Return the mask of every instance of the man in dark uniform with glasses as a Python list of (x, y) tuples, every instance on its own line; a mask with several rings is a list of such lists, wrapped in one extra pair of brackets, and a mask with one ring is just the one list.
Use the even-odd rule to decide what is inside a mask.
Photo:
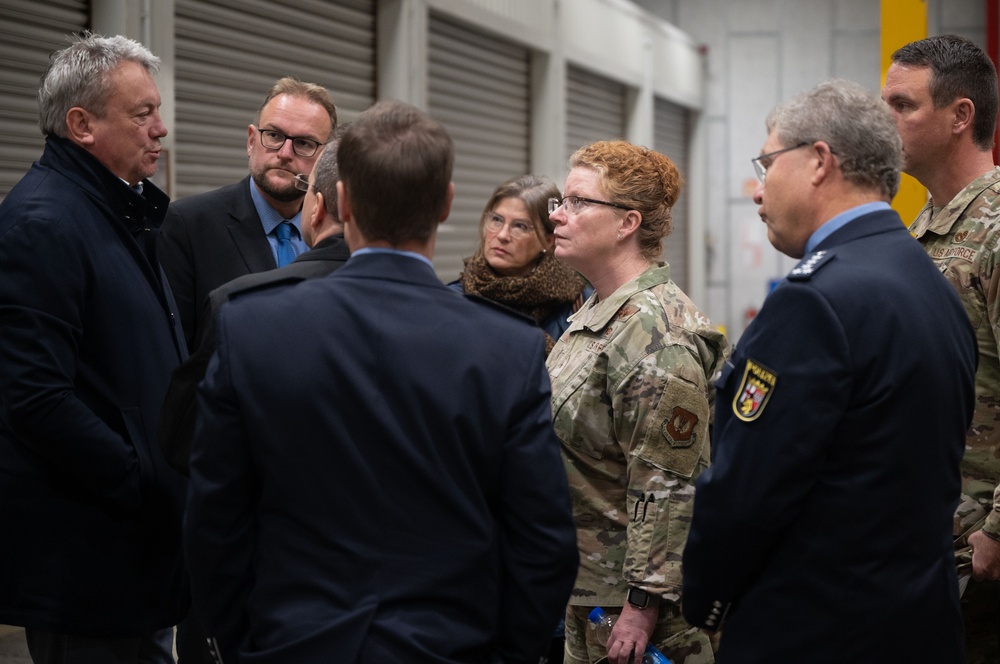
[(158, 245), (159, 256), (175, 296), (189, 349), (193, 352), (205, 324), (202, 304), (212, 290), (237, 277), (283, 266), (308, 249), (302, 238), (300, 221), (304, 192), (295, 186), (295, 175), (311, 173), (321, 149), (332, 137), (337, 125), (336, 109), (324, 87), (285, 76), (274, 83), (248, 130), (247, 146), (250, 174), (240, 182), (172, 203), (162, 227)]
[(767, 118), (768, 136), (753, 164), (761, 181), (753, 195), (772, 246), (799, 262), (768, 297), (717, 380), (711, 466), (697, 480), (692, 522), (683, 558), (683, 613), (691, 624), (722, 633), (716, 660), (721, 664), (769, 662), (854, 663), (965, 661), (952, 535), (953, 515), (961, 489), (960, 465), (975, 401), (974, 380), (977, 355), (974, 332), (952, 287), (909, 234), (888, 203), (898, 190), (901, 141), (887, 106), (860, 85), (834, 79), (778, 106)]

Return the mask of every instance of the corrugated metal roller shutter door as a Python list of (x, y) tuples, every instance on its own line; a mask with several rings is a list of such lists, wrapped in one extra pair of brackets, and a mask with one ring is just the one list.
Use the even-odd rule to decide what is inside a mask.
[(680, 196), (672, 211), (672, 221), (673, 231), (665, 240), (664, 259), (669, 263), (671, 278), (681, 289), (687, 291), (689, 282), (688, 245), (690, 237), (689, 228), (687, 184), (690, 145), (689, 136), (690, 111), (676, 104), (660, 99), (656, 99), (654, 113), (654, 133), (655, 149), (669, 157), (675, 164), (684, 178), (684, 185)]
[(66, 36), (87, 28), (89, 17), (88, 0), (48, 0), (43, 3), (33, 0), (0, 0), (0, 78), (0, 125), (5, 130), (0, 153), (0, 198), (4, 197), (41, 154), (45, 142), (38, 125), (37, 91), (51, 52), (67, 45)]
[(462, 259), (473, 254), (478, 245), (478, 224), (484, 205), (497, 186), (509, 178), (527, 173), (529, 166), (529, 53), (526, 49), (459, 25), (432, 13), (429, 24), (429, 114), (443, 124), (455, 143), (456, 157), (453, 177), (456, 193), (450, 216), (440, 228), (435, 251), (435, 267), (440, 278), (446, 282), (457, 278), (463, 267)]
[(625, 136), (625, 85), (570, 65), (567, 70), (567, 132), (566, 155), (567, 159), (579, 148), (594, 141), (620, 139)]
[(176, 184), (175, 199), (238, 181), (247, 174), (246, 138), (248, 125), (274, 80), (287, 75), (325, 86), (330, 92), (341, 120), (347, 122), (375, 101), (375, 0), (304, 0), (279, 7), (269, 0), (176, 0)]

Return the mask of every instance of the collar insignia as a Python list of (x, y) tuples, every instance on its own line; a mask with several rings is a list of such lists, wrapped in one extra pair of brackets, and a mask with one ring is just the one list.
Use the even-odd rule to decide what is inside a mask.
[(828, 251), (823, 250), (815, 252), (804, 258), (792, 269), (787, 278), (790, 280), (807, 280), (821, 267), (835, 256)]

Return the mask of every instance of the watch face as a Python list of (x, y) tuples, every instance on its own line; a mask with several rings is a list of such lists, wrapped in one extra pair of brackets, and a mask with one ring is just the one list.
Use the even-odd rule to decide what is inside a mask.
[(648, 593), (642, 589), (636, 588), (629, 588), (626, 599), (632, 605), (638, 608), (644, 608), (648, 605), (649, 601)]

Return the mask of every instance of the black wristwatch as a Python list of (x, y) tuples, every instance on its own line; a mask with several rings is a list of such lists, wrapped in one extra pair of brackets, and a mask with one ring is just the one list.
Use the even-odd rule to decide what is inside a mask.
[(650, 597), (646, 591), (636, 587), (629, 587), (626, 598), (629, 604), (639, 609), (644, 609), (649, 605)]

